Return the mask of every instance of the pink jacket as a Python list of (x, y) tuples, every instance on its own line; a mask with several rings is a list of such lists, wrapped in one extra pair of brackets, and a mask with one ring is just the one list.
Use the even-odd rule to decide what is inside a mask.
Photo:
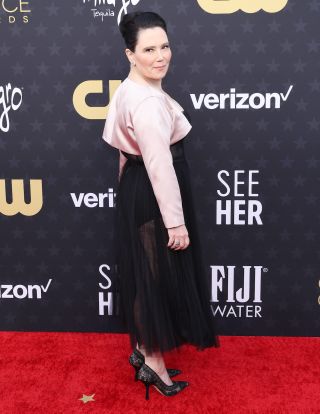
[[(172, 161), (172, 156), (169, 146), (184, 138), (192, 127), (182, 112), (183, 108), (167, 94), (151, 86), (139, 84), (127, 77), (119, 86), (114, 93), (108, 106), (108, 111), (102, 138), (111, 146), (128, 153), (142, 156), (166, 228), (175, 227), (185, 223), (183, 213), (180, 189)], [(120, 151), (119, 168), (119, 179), (127, 159)]]

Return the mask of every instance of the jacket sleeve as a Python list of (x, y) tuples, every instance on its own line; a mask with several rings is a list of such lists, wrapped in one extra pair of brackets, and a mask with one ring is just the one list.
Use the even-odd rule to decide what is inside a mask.
[(118, 180), (119, 182), (122, 174), (122, 172), (123, 168), (127, 160), (127, 159), (121, 152), (121, 150), (119, 150), (119, 169)]
[(170, 149), (170, 140), (173, 122), (172, 117), (161, 97), (153, 96), (149, 96), (139, 103), (132, 116), (132, 122), (135, 136), (156, 198), (158, 203), (165, 227), (170, 228), (185, 224), (180, 190), (179, 185), (173, 164), (172, 155)]

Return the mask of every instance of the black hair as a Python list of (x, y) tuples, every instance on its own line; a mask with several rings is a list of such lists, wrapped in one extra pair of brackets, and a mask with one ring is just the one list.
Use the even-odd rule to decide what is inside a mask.
[(138, 11), (130, 13), (123, 15), (119, 24), (119, 28), (122, 35), (126, 44), (127, 48), (134, 52), (137, 43), (138, 33), (140, 29), (152, 28), (157, 27), (161, 27), (167, 34), (167, 28), (165, 20), (155, 12), (147, 12)]

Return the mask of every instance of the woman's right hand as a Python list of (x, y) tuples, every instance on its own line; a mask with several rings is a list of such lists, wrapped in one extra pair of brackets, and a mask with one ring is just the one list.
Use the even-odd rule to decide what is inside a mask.
[(167, 229), (168, 231), (169, 240), (167, 246), (174, 250), (182, 250), (186, 249), (189, 245), (190, 244), (190, 240), (188, 234), (188, 232), (184, 224), (179, 226)]

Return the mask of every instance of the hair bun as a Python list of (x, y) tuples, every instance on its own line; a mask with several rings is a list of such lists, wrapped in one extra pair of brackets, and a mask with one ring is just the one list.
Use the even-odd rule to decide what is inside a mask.
[(119, 24), (119, 29), (127, 47), (134, 52), (137, 41), (138, 35), (138, 31), (141, 29), (145, 29), (149, 28), (160, 27), (166, 32), (167, 32), (166, 24), (163, 18), (156, 13), (150, 12), (135, 11), (135, 12), (128, 13), (123, 15)]

